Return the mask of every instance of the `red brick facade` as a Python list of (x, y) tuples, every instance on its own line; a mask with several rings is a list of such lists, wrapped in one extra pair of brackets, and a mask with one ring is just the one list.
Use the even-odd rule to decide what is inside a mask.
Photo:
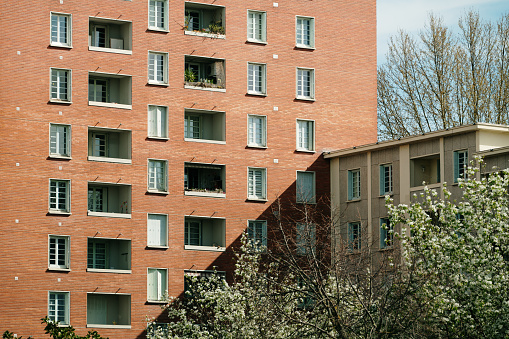
[[(2, 72), (0, 98), (0, 164), (2, 205), (0, 209), (0, 331), (10, 330), (21, 336), (44, 337), (39, 319), (48, 314), (48, 291), (70, 291), (70, 322), (80, 335), (87, 332), (87, 293), (125, 293), (131, 296), (130, 329), (98, 328), (100, 333), (111, 338), (132, 338), (143, 335), (147, 317), (158, 317), (161, 312), (159, 305), (147, 303), (147, 267), (168, 268), (168, 293), (174, 297), (182, 293), (185, 269), (207, 270), (215, 265), (220, 270), (232, 270), (230, 247), (247, 227), (247, 220), (257, 219), (266, 212), (279, 194), (295, 199), (296, 170), (316, 171), (316, 196), (329, 195), (329, 169), (320, 152), (376, 141), (376, 0), (308, 0), (278, 1), (204, 0), (198, 2), (225, 7), (225, 40), (184, 34), (184, 1), (168, 0), (169, 32), (148, 30), (148, 0), (91, 0), (86, 2), (73, 0), (10, 0), (0, 3), (2, 42), (0, 46)], [(87, 267), (87, 238), (93, 237), (131, 239), (131, 274), (88, 272)], [(131, 185), (131, 219), (87, 216), (87, 184), (93, 181)], [(132, 76), (132, 109), (91, 106), (88, 101), (88, 74), (95, 71)], [(131, 130), (131, 164), (88, 161), (88, 131), (92, 127)], [(226, 219), (226, 252), (184, 250), (184, 215), (221, 217)], [(132, 21), (132, 55), (88, 50), (89, 17)], [(223, 164), (225, 169), (226, 198), (184, 196), (184, 162)], [(184, 88), (184, 55), (225, 59), (226, 92), (210, 91)], [(225, 144), (184, 141), (184, 108), (225, 111)], [(48, 238), (49, 234), (70, 236), (70, 272), (48, 270)], [(71, 125), (71, 160), (49, 158), (49, 123)], [(70, 180), (70, 215), (48, 214), (49, 178)], [(50, 12), (72, 14), (72, 48), (50, 47)], [(168, 213), (168, 249), (147, 249), (147, 213)], [(58, 104), (50, 102), (50, 68), (71, 69), (72, 104)], [(147, 162), (148, 158), (168, 160), (168, 195), (147, 194)], [(149, 104), (168, 106), (169, 140), (147, 139), (147, 108)], [(147, 85), (148, 50), (168, 53), (168, 86)], [(267, 168), (267, 202), (247, 201), (248, 167)], [(247, 9), (266, 12), (267, 44), (246, 43)], [(265, 115), (267, 124), (267, 148), (247, 148), (247, 114)], [(247, 95), (247, 62), (266, 63), (266, 96)], [(296, 152), (296, 119), (315, 120), (315, 152)], [(315, 101), (296, 100), (296, 67), (313, 68), (315, 77)], [(295, 47), (296, 16), (314, 17), (315, 49), (304, 49)]]

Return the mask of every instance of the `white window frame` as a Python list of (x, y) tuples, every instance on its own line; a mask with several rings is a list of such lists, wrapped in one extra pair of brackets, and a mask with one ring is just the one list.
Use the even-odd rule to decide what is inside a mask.
[[(163, 31), (167, 32), (169, 31), (168, 24), (169, 19), (168, 0), (148, 0), (148, 29), (150, 30)], [(158, 18), (157, 19), (158, 14), (156, 11), (157, 8), (156, 3), (158, 2), (162, 2), (163, 4), (163, 9), (162, 18), (164, 21), (163, 25), (161, 26), (157, 24)], [(153, 3), (155, 7), (152, 11), (154, 12), (155, 17), (151, 19), (151, 13), (152, 3)], [(153, 26), (150, 22), (154, 22)]]
[[(72, 70), (70, 69), (54, 68), (50, 68), (50, 101), (52, 102), (69, 104), (73, 102), (71, 100), (72, 88)], [(61, 83), (61, 76), (58, 72), (63, 72), (67, 74), (67, 82), (64, 87)], [(55, 81), (53, 80), (55, 72)], [(55, 91), (55, 96), (53, 95)], [(67, 98), (62, 98), (65, 96)]]
[[(247, 185), (248, 187), (247, 191), (248, 193), (248, 200), (256, 200), (267, 201), (267, 169), (258, 167), (248, 167), (247, 171), (248, 179)], [(259, 183), (255, 181), (256, 176), (254, 172), (261, 171), (260, 181)], [(255, 192), (259, 190), (260, 191), (260, 195)], [(256, 186), (260, 185), (259, 189)]]
[[(296, 202), (299, 203), (313, 204), (316, 203), (316, 175), (314, 171), (297, 171), (296, 176)], [(302, 185), (300, 182), (299, 177), (299, 173), (302, 177), (302, 175), (311, 175), (312, 177), (312, 192), (305, 192), (301, 189)]]
[(168, 106), (152, 105), (148, 105), (148, 117), (147, 132), (148, 138), (157, 139), (161, 139), (168, 140)]
[[(383, 249), (392, 248), (394, 244), (394, 225), (391, 223), (389, 218), (385, 217), (386, 218), (380, 218), (380, 249)], [(386, 228), (383, 227), (384, 223), (386, 226)]]
[(305, 255), (312, 254), (308, 252), (309, 249), (316, 254), (316, 225), (312, 223), (298, 222), (296, 225), (296, 251), (297, 255)]
[[(48, 318), (55, 321), (58, 320), (58, 315), (55, 313), (59, 312), (58, 308), (62, 306), (64, 307), (63, 314), (64, 321), (59, 321), (59, 326), (68, 326), (70, 323), (70, 291), (48, 291)], [(52, 305), (51, 295), (64, 295), (64, 302), (63, 300), (64, 305), (59, 305), (59, 303), (55, 298), (55, 305)]]
[(361, 175), (360, 169), (351, 169), (353, 170), (348, 170), (348, 200), (350, 201), (355, 200), (359, 200), (361, 197), (361, 180), (360, 173)]
[[(316, 121), (312, 120), (296, 119), (296, 150), (306, 152), (315, 152), (315, 122)], [(307, 136), (307, 141), (303, 133), (306, 128)]]
[[(453, 174), (454, 178), (454, 183), (458, 183), (458, 179), (466, 179), (467, 177), (468, 155), (468, 150), (464, 149), (465, 150), (458, 150), (453, 152), (453, 160), (454, 170)], [(461, 155), (463, 163), (461, 163), (460, 155)]]
[[(296, 67), (296, 99), (303, 100), (309, 100), (314, 101), (315, 97), (315, 69), (310, 68)], [(309, 83), (310, 81), (309, 95), (304, 94), (303, 83), (303, 74), (305, 74), (301, 72), (309, 72)]]
[[(267, 116), (261, 115), (256, 115), (248, 114), (248, 141), (247, 146), (251, 147), (267, 148)], [(258, 124), (256, 121), (260, 121), (260, 132), (257, 128)]]
[[(168, 248), (168, 214), (152, 213), (147, 213), (147, 247), (158, 248)], [(153, 220), (157, 220), (164, 219), (159, 225), (158, 235), (159, 237), (159, 243), (154, 243), (156, 242), (151, 241), (151, 226), (151, 216), (157, 216), (157, 218), (153, 218)], [(156, 232), (157, 230), (152, 231)]]
[[(248, 62), (247, 67), (247, 93), (253, 95), (259, 95), (264, 96), (267, 94), (266, 83), (266, 64), (260, 63)], [(256, 75), (256, 69), (253, 67), (260, 67), (259, 79)], [(257, 89), (257, 85), (254, 84), (261, 81), (261, 85), (259, 90)], [(250, 83), (250, 77), (252, 77), (252, 86)]]
[[(350, 252), (360, 251), (362, 248), (362, 227), (361, 229), (362, 224), (359, 220), (355, 222), (349, 222), (347, 226), (348, 226), (347, 232), (348, 238), (348, 247)], [(357, 228), (357, 235), (358, 235), (355, 239), (354, 237), (354, 228)]]
[[(247, 10), (247, 41), (252, 42), (265, 44), (267, 41), (266, 34), (267, 36), (266, 11)], [(261, 15), (261, 29), (257, 29), (257, 24), (252, 20), (256, 21), (259, 15)]]
[[(70, 205), (71, 189), (71, 181), (67, 179), (55, 179), (49, 178), (49, 203), (48, 207), (49, 213), (54, 214), (64, 214), (69, 215), (71, 210), (70, 208), (71, 204)], [(58, 197), (61, 194), (65, 194), (65, 207), (64, 209), (58, 208), (59, 204), (58, 200), (63, 198)], [(65, 193), (62, 193), (59, 189), (59, 183), (66, 183), (65, 189)], [(57, 185), (55, 189), (55, 193), (52, 198), (52, 184), (54, 181)], [(52, 203), (52, 199), (56, 199), (54, 203)]]
[[(154, 85), (168, 85), (168, 53), (164, 52), (148, 51), (148, 83)], [(162, 77), (158, 70), (162, 66)], [(162, 65), (160, 65), (161, 61), (156, 61), (160, 58), (157, 57), (162, 57)], [(161, 77), (162, 79), (157, 79)]]
[[(148, 192), (153, 193), (157, 193), (168, 194), (168, 161), (161, 159), (148, 159), (147, 164), (147, 188)], [(162, 177), (163, 175), (162, 181), (163, 179), (162, 187), (158, 187), (157, 182), (159, 179), (156, 172), (150, 172), (152, 171), (156, 171), (155, 167), (151, 169), (152, 164), (156, 164), (161, 162), (163, 165), (163, 170)], [(151, 177), (153, 174), (153, 180)]]
[[(164, 303), (167, 296), (168, 290), (168, 269), (164, 268), (156, 268), (148, 267), (147, 270), (147, 301), (153, 303)], [(151, 285), (155, 285), (155, 290), (156, 288), (155, 294), (156, 298), (154, 298), (154, 292), (151, 293)], [(155, 276), (151, 277), (151, 273), (155, 273)], [(157, 281), (151, 281), (151, 279), (155, 279)]]
[[(391, 195), (393, 192), (393, 166), (391, 162), (390, 164), (386, 164), (380, 165), (380, 196)], [(390, 178), (386, 179), (386, 171), (388, 171), (389, 177)], [(388, 186), (388, 190), (387, 191), (386, 186)]]
[(63, 124), (59, 124), (49, 123), (49, 156), (53, 158), (64, 158), (69, 159), (71, 155), (71, 125)]
[[(313, 49), (314, 49), (315, 45), (314, 46), (315, 34), (315, 17), (296, 16), (295, 26), (296, 36), (296, 47), (300, 48)], [(304, 21), (308, 21), (310, 26), (309, 31), (309, 42), (308, 44), (304, 43), (304, 31), (303, 27), (299, 27), (299, 21), (299, 20)], [(299, 29), (300, 28), (300, 35), (301, 37), (299, 41)]]
[[(50, 45), (55, 47), (59, 47), (72, 48), (72, 14), (63, 13), (55, 12), (50, 12)], [(53, 20), (54, 16), (56, 18), (65, 17), (67, 18), (65, 38), (66, 38), (67, 42), (61, 42), (61, 30), (60, 23), (57, 18), (56, 37), (54, 41), (53, 30)]]
[(252, 245), (256, 247), (260, 246), (267, 247), (267, 220), (248, 220), (248, 225), (247, 230), (248, 238)]
[[(53, 235), (49, 234), (48, 237), (48, 270), (61, 270), (70, 271), (70, 236)], [(64, 240), (63, 245), (56, 241), (53, 247), (53, 260), (52, 257), (52, 239), (57, 240)], [(64, 255), (64, 263), (59, 265), (59, 256)], [(62, 249), (61, 247), (65, 247)]]

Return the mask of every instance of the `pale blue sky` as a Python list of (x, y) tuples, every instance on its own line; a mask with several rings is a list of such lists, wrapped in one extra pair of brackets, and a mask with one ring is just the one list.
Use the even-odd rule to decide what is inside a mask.
[(457, 23), (460, 16), (471, 8), (479, 11), (481, 17), (490, 20), (498, 20), (502, 14), (509, 12), (509, 0), (377, 0), (377, 44), (378, 64), (384, 64), (389, 38), (397, 33), (400, 28), (409, 33), (416, 34), (423, 28), (427, 22), (428, 15), (430, 12), (443, 17), (445, 24), (454, 29), (457, 29)]

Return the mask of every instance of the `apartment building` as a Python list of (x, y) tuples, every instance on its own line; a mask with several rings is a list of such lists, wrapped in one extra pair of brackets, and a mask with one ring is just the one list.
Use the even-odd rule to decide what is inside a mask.
[(330, 161), (332, 214), (335, 219), (335, 231), (336, 246), (356, 253), (368, 247), (380, 256), (397, 245), (393, 240), (392, 230), (400, 225), (390, 225), (384, 198), (388, 195), (394, 200), (394, 204), (409, 204), (419, 200), (425, 186), (440, 192), (443, 198), (442, 188), (446, 185), (451, 194), (451, 199), (459, 201), (462, 192), (457, 179), (466, 177), (465, 167), (478, 155), (484, 158), (485, 165), (478, 174), (483, 175), (509, 167), (509, 126), (479, 123), (474, 125), (467, 125), (420, 135), (352, 147), (324, 153), (324, 157)]
[(160, 304), (165, 295), (182, 295), (185, 275), (207, 275), (214, 267), (231, 279), (232, 249), (247, 228), (251, 237), (267, 243), (268, 216), (277, 197), (291, 203), (317, 201), (329, 195), (329, 163), (321, 157), (323, 151), (376, 141), (376, 79), (375, 0), (287, 1), (196, 0), (87, 0), (8, 0), (1, 3), (3, 41), (0, 46), (2, 65), (0, 104), (2, 199), (0, 210), (0, 331), (9, 330), (21, 336), (43, 337), (40, 319), (47, 315), (64, 325), (71, 324), (80, 335), (93, 328), (109, 338), (144, 337), (147, 318), (161, 318)]

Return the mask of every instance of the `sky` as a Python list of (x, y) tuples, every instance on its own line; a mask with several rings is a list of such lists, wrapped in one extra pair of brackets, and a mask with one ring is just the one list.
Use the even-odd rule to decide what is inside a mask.
[(446, 25), (456, 30), (458, 29), (457, 23), (460, 16), (470, 9), (478, 10), (482, 19), (496, 21), (500, 18), (502, 14), (509, 12), (509, 0), (377, 0), (377, 52), (379, 65), (385, 63), (385, 55), (388, 50), (388, 42), (391, 36), (395, 36), (400, 29), (416, 36), (426, 25), (429, 13), (442, 16)]

